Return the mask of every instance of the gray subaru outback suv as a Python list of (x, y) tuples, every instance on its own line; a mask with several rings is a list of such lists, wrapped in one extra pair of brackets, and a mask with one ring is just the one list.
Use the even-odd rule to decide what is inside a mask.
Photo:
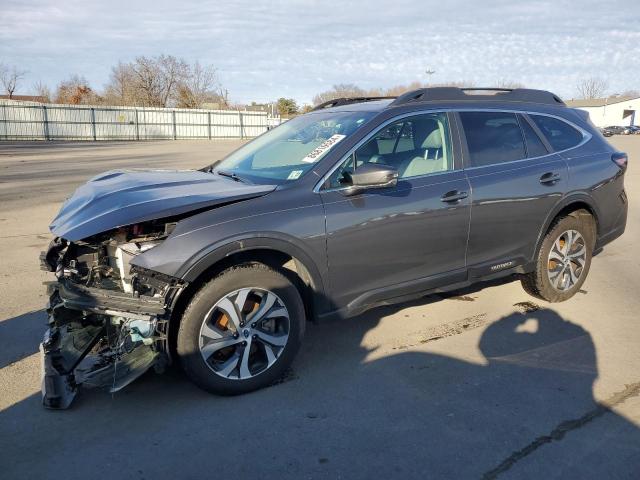
[(188, 376), (203, 389), (220, 394), (238, 394), (266, 386), (282, 376), (302, 344), (306, 321), (353, 316), (369, 308), (505, 276), (519, 277), (527, 293), (554, 303), (572, 297), (585, 281), (592, 257), (625, 230), (627, 203), (623, 182), (628, 156), (615, 150), (589, 121), (585, 113), (569, 108), (551, 92), (524, 89), (484, 91), (429, 87), (394, 98), (350, 98), (331, 101), (260, 136), (216, 164), (194, 171), (115, 170), (93, 178), (66, 201), (50, 227), (55, 239), (41, 257), (43, 268), (55, 272), (56, 280), (49, 283), (49, 326), (42, 344), (44, 406), (51, 408), (67, 408), (81, 386), (119, 390), (152, 367), (159, 371), (178, 361)]

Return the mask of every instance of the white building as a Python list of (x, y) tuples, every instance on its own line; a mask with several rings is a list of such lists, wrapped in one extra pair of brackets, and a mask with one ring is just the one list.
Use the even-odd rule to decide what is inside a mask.
[(628, 97), (617, 96), (605, 98), (595, 99), (575, 100), (565, 101), (569, 107), (576, 108), (587, 111), (589, 113), (591, 121), (598, 127), (615, 126), (640, 125), (640, 97)]

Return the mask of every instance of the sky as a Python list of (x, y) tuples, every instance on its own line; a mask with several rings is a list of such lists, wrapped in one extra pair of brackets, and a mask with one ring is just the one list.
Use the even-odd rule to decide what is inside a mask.
[[(300, 103), (310, 103), (314, 95), (339, 83), (352, 83), (366, 89), (427, 80), (431, 82), (466, 81), (478, 86), (493, 86), (502, 81), (522, 82), (526, 87), (549, 89), (566, 99), (574, 98), (579, 80), (595, 76), (607, 80), (611, 94), (640, 88), (640, 1), (605, 2), (601, 0), (545, 1), (490, 0), (484, 1), (434, 0), (307, 1), (205, 0), (116, 0), (102, 1), (80, 0), (0, 0), (0, 62), (29, 71), (17, 94), (33, 93), (33, 83), (40, 81), (52, 87), (73, 74), (83, 75), (95, 89), (101, 90), (108, 81), (112, 65), (143, 55), (169, 54), (216, 67), (220, 81), (234, 102), (269, 101), (283, 96), (294, 98)], [(428, 79), (425, 70), (435, 71)]]

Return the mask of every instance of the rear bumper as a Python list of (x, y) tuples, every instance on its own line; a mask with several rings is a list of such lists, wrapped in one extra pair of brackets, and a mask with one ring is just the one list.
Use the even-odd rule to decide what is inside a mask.
[(628, 202), (625, 190), (623, 190), (618, 196), (620, 208), (619, 208), (617, 217), (610, 225), (608, 231), (600, 233), (597, 239), (595, 249), (596, 251), (600, 251), (606, 245), (610, 243), (619, 237), (625, 232), (628, 212)]

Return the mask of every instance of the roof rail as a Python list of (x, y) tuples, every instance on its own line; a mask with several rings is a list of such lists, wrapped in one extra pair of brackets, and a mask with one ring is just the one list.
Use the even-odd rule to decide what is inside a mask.
[(447, 87), (430, 87), (411, 91), (399, 96), (389, 106), (396, 106), (416, 102), (441, 101), (448, 100), (452, 101), (465, 100), (501, 100), (513, 102), (526, 102), (555, 105), (566, 105), (557, 95), (547, 91), (531, 89), (519, 88), (512, 89), (506, 88), (469, 88)]
[(393, 99), (397, 97), (379, 96), (371, 96), (369, 97), (347, 97), (339, 98), (327, 101), (320, 104), (314, 107), (311, 111), (315, 111), (324, 109), (334, 107), (356, 103), (359, 103), (372, 101), (388, 99)]

